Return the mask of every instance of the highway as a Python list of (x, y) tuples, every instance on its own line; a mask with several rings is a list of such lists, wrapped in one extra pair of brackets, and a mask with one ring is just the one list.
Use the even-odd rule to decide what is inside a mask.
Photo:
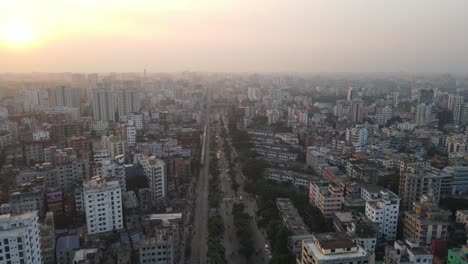
[(207, 235), (208, 237), (207, 223), (209, 215), (208, 200), (209, 162), (210, 164), (209, 154), (209, 150), (211, 127), (211, 117), (210, 113), (211, 107), (211, 97), (207, 92), (207, 97), (206, 108), (204, 114), (204, 122), (206, 126), (206, 139), (203, 143), (205, 148), (204, 155), (204, 163), (199, 175), (199, 177), (195, 191), (195, 214), (193, 228), (193, 237), (191, 245), (191, 253), (190, 264), (202, 264), (207, 263)]

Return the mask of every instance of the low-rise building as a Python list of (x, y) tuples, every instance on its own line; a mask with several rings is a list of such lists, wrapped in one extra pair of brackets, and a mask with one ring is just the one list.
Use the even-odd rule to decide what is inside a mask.
[(453, 248), (448, 250), (447, 263), (450, 264), (464, 264), (468, 263), (468, 246), (465, 245), (461, 248)]
[(404, 263), (413, 264), (423, 263), (432, 264), (433, 262), (433, 256), (427, 248), (421, 246), (417, 243), (408, 241), (402, 242), (404, 241), (396, 240), (393, 246), (386, 247), (384, 261), (385, 264), (400, 264)]
[(374, 256), (355, 243), (346, 235), (342, 233), (323, 233), (319, 234), (315, 234), (313, 239), (307, 239), (302, 242), (302, 255), (297, 259), (297, 263), (305, 264), (350, 263), (354, 264), (361, 263), (365, 264), (369, 263), (373, 263)]

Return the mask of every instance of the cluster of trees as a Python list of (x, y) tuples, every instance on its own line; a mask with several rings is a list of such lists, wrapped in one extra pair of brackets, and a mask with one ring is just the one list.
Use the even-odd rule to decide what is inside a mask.
[(208, 195), (209, 205), (212, 208), (219, 208), (221, 200), (221, 194), (219, 188), (220, 179), (219, 178), (220, 172), (219, 168), (218, 159), (216, 155), (216, 145), (215, 140), (212, 140), (210, 146), (210, 159), (209, 172), (211, 176), (209, 180), (209, 191)]
[(232, 212), (235, 228), (236, 226), (236, 234), (240, 242), (240, 246), (239, 253), (244, 256), (248, 261), (254, 252), (254, 246), (252, 238), (252, 231), (250, 225), (250, 215), (245, 212), (244, 204), (240, 203), (233, 204)]
[(257, 217), (257, 225), (261, 228), (265, 229), (267, 233), (268, 237), (270, 241), (272, 256), (270, 263), (294, 263), (294, 257), (290, 253), (287, 248), (289, 232), (280, 219), (279, 213), (274, 200), (267, 200), (262, 197), (259, 201), (259, 209), (256, 213)]
[(216, 144), (215, 140), (212, 140), (210, 146), (210, 159), (209, 172), (211, 176), (209, 180), (209, 187), (208, 200), (210, 208), (215, 209), (208, 219), (208, 249), (207, 256), (211, 263), (221, 264), (228, 263), (225, 259), (225, 249), (221, 241), (221, 238), (224, 232), (224, 228), (223, 221), (218, 211), (221, 201), (221, 195), (219, 187), (220, 180), (219, 179), (220, 172), (219, 169), (218, 159), (216, 155)]
[(232, 159), (231, 152), (232, 154), (232, 149), (228, 140), (228, 134), (223, 121), (221, 121), (222, 126), (221, 135), (224, 141), (223, 148), (225, 155), (225, 157), (228, 162), (229, 171), (229, 175), (231, 180), (231, 186), (236, 193), (239, 189), (239, 185), (237, 181), (236, 174), (237, 176), (236, 169), (236, 168), (233, 162), (232, 163)]
[[(225, 256), (225, 249), (221, 242), (220, 238), (221, 238), (224, 231), (223, 221), (220, 215), (217, 213), (209, 217), (208, 222), (208, 249), (207, 256), (211, 263), (222, 264), (227, 263)], [(194, 242), (198, 244), (198, 241)]]

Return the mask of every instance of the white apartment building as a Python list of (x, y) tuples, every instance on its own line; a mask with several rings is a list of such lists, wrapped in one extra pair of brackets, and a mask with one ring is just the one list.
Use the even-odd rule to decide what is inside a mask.
[(143, 113), (136, 112), (132, 112), (128, 114), (128, 121), (132, 121), (134, 126), (135, 126), (137, 130), (142, 130), (144, 127), (144, 117)]
[(19, 264), (42, 264), (42, 256), (39, 233), (38, 216), (37, 212), (30, 212), (28, 213), (13, 216), (9, 214), (4, 215), (0, 215), (0, 263)]
[(167, 194), (166, 183), (166, 177), (167, 179), (166, 170), (166, 165), (164, 161), (155, 157), (156, 156), (147, 157), (141, 154), (136, 154), (134, 157), (136, 163), (140, 163), (144, 169), (145, 175), (148, 179), (149, 187), (151, 191), (151, 196), (152, 204), (155, 204), (160, 198), (165, 198)]
[(117, 180), (110, 180), (102, 179), (99, 177), (94, 177), (91, 180), (83, 184), (83, 195), (87, 226), (87, 230), (88, 234), (96, 234), (122, 229), (123, 227), (123, 219), (122, 214), (123, 210), (122, 205), (122, 199), (121, 188)]
[(368, 135), (368, 129), (364, 127), (360, 126), (358, 126), (351, 129), (347, 129), (346, 132), (346, 141), (351, 143), (355, 148), (360, 148), (366, 145), (367, 145)]
[(342, 233), (322, 233), (320, 234), (315, 234), (313, 239), (306, 239), (302, 241), (302, 251), (300, 256), (297, 260), (297, 263), (304, 264), (331, 264), (342, 263), (357, 264), (359, 263), (364, 264), (369, 263), (373, 260), (373, 256), (367, 252), (361, 247), (354, 242), (346, 235)]
[(378, 231), (379, 235), (383, 236), (386, 240), (391, 241), (396, 240), (398, 217), (400, 199), (397, 195), (392, 192), (388, 190), (381, 190), (377, 195), (373, 195), (367, 196), (367, 199), (363, 197), (366, 201), (365, 213), (368, 219), (375, 223), (378, 223), (379, 227)]

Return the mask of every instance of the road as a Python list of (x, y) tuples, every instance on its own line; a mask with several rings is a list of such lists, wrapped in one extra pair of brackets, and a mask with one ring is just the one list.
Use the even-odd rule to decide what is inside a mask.
[[(244, 186), (245, 178), (242, 173), (240, 165), (236, 163), (236, 170), (237, 174), (236, 179), (240, 186), (237, 195), (234, 191), (231, 186), (232, 179), (229, 178), (229, 173), (227, 173), (228, 163), (223, 152), (221, 152), (220, 166), (221, 172), (221, 189), (224, 193), (224, 198), (220, 209), (225, 228), (224, 235), (225, 256), (228, 263), (245, 263), (245, 259), (237, 253), (239, 248), (239, 242), (236, 235), (231, 211), (233, 203), (243, 203), (245, 207), (245, 212), (251, 216), (251, 221), (250, 221), (255, 250), (256, 253), (252, 256), (252, 263), (268, 263), (269, 260), (266, 253), (265, 248), (266, 239), (261, 231), (256, 224), (255, 217), (255, 213), (258, 209), (255, 197), (252, 196), (244, 192)], [(219, 136), (217, 140), (219, 149), (223, 150), (224, 139)], [(231, 147), (232, 151), (231, 158), (233, 161), (237, 156), (235, 149)], [(227, 119), (223, 116), (225, 127), (227, 130)], [(228, 144), (232, 145), (228, 137)], [(242, 196), (242, 200), (240, 200), (240, 196)]]
[(205, 148), (204, 156), (204, 164), (200, 172), (198, 182), (195, 191), (195, 213), (193, 229), (193, 237), (191, 245), (192, 246), (191, 253), (190, 264), (202, 264), (207, 263), (207, 235), (208, 237), (207, 223), (209, 214), (208, 199), (209, 164), (210, 161), (209, 156), (209, 150), (211, 126), (211, 117), (210, 113), (211, 107), (211, 97), (208, 92), (206, 106), (204, 117), (204, 122), (206, 126), (206, 139), (203, 143)]

